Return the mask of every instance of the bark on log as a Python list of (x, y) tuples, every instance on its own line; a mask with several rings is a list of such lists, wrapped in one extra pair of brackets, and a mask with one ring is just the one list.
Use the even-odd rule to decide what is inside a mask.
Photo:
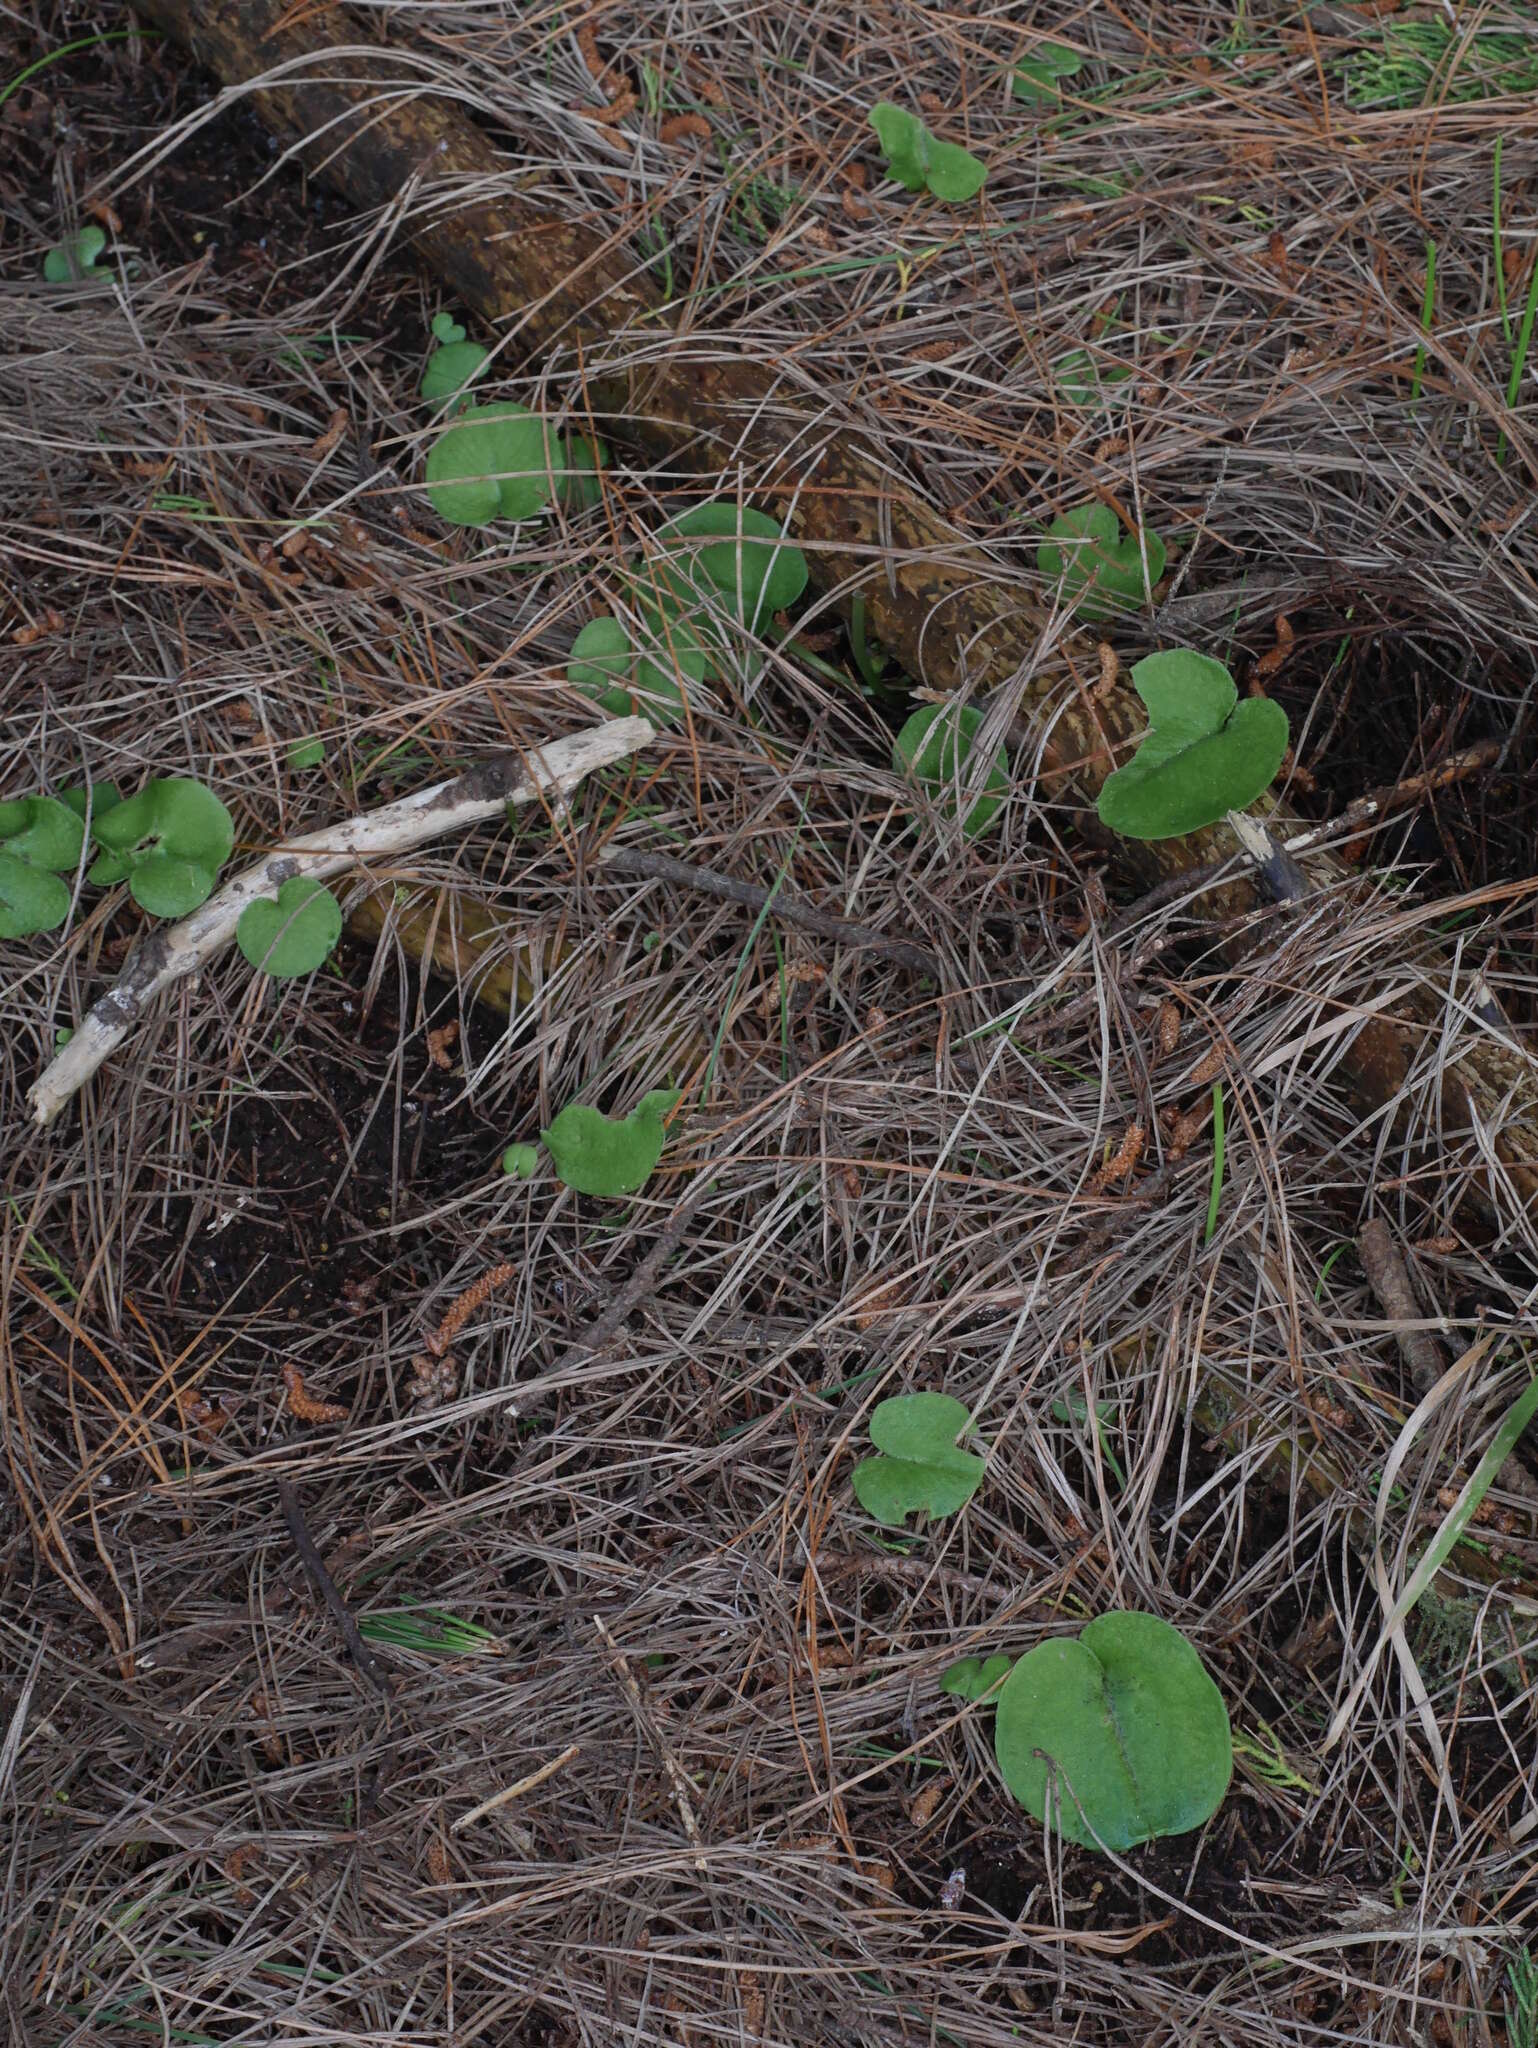
[[(328, 3), (296, 9), (286, 0), (136, 0), (137, 8), (231, 87), (280, 72), (253, 95), (263, 119), (360, 208), (375, 209), (412, 190), (417, 200), (407, 231), (418, 253), (457, 297), (501, 329), (511, 325), (522, 350), (551, 357), (598, 413), (626, 421), (634, 442), (698, 469), (718, 472), (740, 452), (770, 471), (763, 495), (789, 513), (817, 581), (847, 604), (861, 594), (870, 628), (911, 675), (935, 688), (984, 694), (1027, 677), (1021, 708), (1043, 779), (1055, 796), (1089, 806), (1108, 772), (1131, 754), (1145, 727), (1142, 705), (1124, 682), (1099, 701), (1089, 691), (1099, 672), (1089, 643), (1071, 639), (1044, 670), (1037, 663), (1043, 616), (1006, 584), (996, 560), (932, 509), (863, 432), (814, 418), (783, 363), (722, 354), (707, 338), (678, 334), (667, 352), (617, 370), (604, 364), (618, 334), (652, 340), (670, 324), (623, 236), (543, 213), (525, 193), (489, 189), (505, 172), (497, 146), (403, 54), (370, 43), (362, 24)], [(1466, 1129), (1470, 1110), (1491, 1136), (1521, 1202), (1538, 1209), (1538, 1064), (1515, 1043), (1491, 1034), (1443, 1069), (1443, 1125)], [(1343, 1064), (1359, 1102), (1371, 1109), (1396, 1097), (1422, 1049), (1436, 1043), (1446, 1024), (1446, 1001), (1428, 992), (1362, 1023)], [(1118, 856), (1147, 884), (1239, 850), (1227, 825), (1174, 841), (1117, 845)], [(1300, 863), (1313, 888), (1360, 886), (1330, 855), (1306, 854)], [(1231, 915), (1256, 901), (1251, 879), (1207, 892), (1214, 915)], [(1268, 797), (1252, 808), (1281, 837), (1302, 829), (1301, 820)]]

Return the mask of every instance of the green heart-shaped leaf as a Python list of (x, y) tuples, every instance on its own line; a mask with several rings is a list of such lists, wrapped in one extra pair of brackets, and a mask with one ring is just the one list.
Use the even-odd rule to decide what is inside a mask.
[(613, 1120), (596, 1109), (569, 1103), (540, 1135), (550, 1152), (559, 1180), (579, 1193), (612, 1197), (637, 1191), (650, 1176), (660, 1158), (666, 1136), (664, 1120), (681, 1099), (681, 1091), (663, 1089), (649, 1092), (629, 1116)]
[(538, 1158), (537, 1147), (527, 1143), (515, 1143), (508, 1146), (502, 1156), (501, 1165), (504, 1175), (521, 1180), (529, 1180), (537, 1170)]
[(994, 1654), (984, 1660), (973, 1655), (953, 1662), (942, 1674), (939, 1682), (941, 1693), (977, 1702), (995, 1693), (1012, 1667), (1013, 1660), (1005, 1654)]
[(187, 777), (154, 779), (134, 797), (96, 812), (92, 820), (92, 841), (103, 850), (90, 869), (89, 879), (100, 886), (127, 879), (133, 900), (153, 916), (184, 916), (206, 899), (233, 847), (234, 825), (224, 805), (211, 791)]
[(106, 247), (107, 237), (102, 228), (96, 225), (86, 225), (71, 241), (50, 250), (45, 255), (43, 266), (44, 280), (51, 283), (63, 283), (82, 280), (93, 272), (97, 259)]
[(954, 1397), (932, 1392), (883, 1399), (872, 1413), (868, 1434), (880, 1455), (862, 1460), (852, 1471), (852, 1485), (857, 1498), (868, 1513), (886, 1526), (901, 1527), (909, 1513), (923, 1511), (935, 1517), (953, 1513), (973, 1496), (985, 1473), (984, 1459), (956, 1447), (955, 1438), (971, 1424), (970, 1412)]
[(1000, 1770), (1013, 1796), (1040, 1821), (1047, 1818), (1049, 1778), (1054, 1780), (1054, 1821), (1068, 1840), (1092, 1847), (1096, 1834), (1114, 1852), (1156, 1837), (1184, 1833), (1204, 1825), (1221, 1803), (1232, 1773), (1232, 1744), (1226, 1707), (1216, 1685), (1187, 1639), (1156, 1615), (1122, 1611), (1099, 1617), (1077, 1637), (1043, 1642), (1017, 1661), (998, 1697), (994, 1744)]
[(1048, 43), (1037, 46), (1031, 57), (1022, 61), (1014, 70), (1012, 90), (1016, 98), (1029, 104), (1060, 103), (1062, 95), (1059, 80), (1078, 74), (1084, 60), (1079, 53), (1061, 44)]
[(1178, 837), (1215, 823), (1231, 809), (1244, 809), (1270, 785), (1281, 763), (1288, 741), (1288, 721), (1281, 707), (1263, 696), (1238, 701), (1235, 686), (1224, 664), (1192, 650), (1180, 648), (1148, 656), (1131, 669), (1132, 680), (1148, 711), (1151, 726), (1132, 761), (1105, 780), (1096, 809), (1103, 825), (1123, 836), (1146, 841)]
[[(925, 705), (911, 715), (896, 736), (893, 747), (893, 767), (935, 791), (938, 804), (955, 814), (955, 790), (963, 779), (957, 765), (966, 761), (984, 717), (980, 710), (973, 706)], [(1009, 789), (1007, 753), (1000, 746), (987, 773), (982, 793), (970, 806), (961, 827), (968, 839), (977, 837), (995, 818)]]
[(559, 457), (552, 477), (550, 437), (543, 418), (516, 404), (502, 402), (463, 409), (434, 444), (425, 463), (428, 494), (438, 515), (452, 524), (477, 526), (499, 516), (512, 520), (528, 519), (543, 509), (561, 472)]
[(442, 405), (459, 396), (488, 358), (488, 351), (479, 344), (465, 341), (462, 337), (434, 350), (428, 360), (420, 386), (420, 397), (435, 405)]
[(906, 189), (916, 193), (927, 188), (934, 197), (948, 201), (962, 201), (973, 197), (986, 179), (986, 166), (976, 157), (958, 145), (936, 139), (920, 118), (889, 102), (879, 102), (867, 117), (879, 140), (891, 177)]
[(62, 791), (59, 799), (83, 824), (89, 806), (95, 820), (123, 801), (121, 793), (115, 782), (106, 779), (84, 787)]
[(435, 340), (442, 344), (447, 345), (464, 341), (466, 330), (446, 309), (435, 315), (431, 323), (431, 332)]
[(64, 800), (38, 795), (0, 803), (0, 850), (37, 868), (59, 872), (75, 868), (79, 860), (85, 839), (81, 816)]
[(261, 898), (248, 904), (238, 920), (236, 935), (238, 947), (252, 966), (276, 979), (294, 979), (310, 974), (323, 963), (341, 936), (343, 918), (337, 901), (323, 885), (304, 876), (292, 876), (281, 884), (274, 899)]
[(1101, 404), (1112, 387), (1128, 382), (1133, 374), (1131, 368), (1079, 348), (1068, 353), (1052, 365), (1054, 378), (1065, 401), (1077, 407), (1088, 408)]
[[(1065, 595), (1086, 618), (1102, 617), (1123, 605), (1142, 605), (1164, 572), (1167, 553), (1158, 535), (1150, 530), (1121, 537), (1118, 521), (1109, 507), (1097, 502), (1076, 507), (1053, 521), (1037, 550), (1038, 569), (1044, 577), (1062, 584)], [(1146, 550), (1148, 579), (1145, 587), (1142, 551)]]
[(72, 897), (70, 888), (62, 878), (6, 851), (0, 851), (0, 939), (18, 938), (57, 929), (68, 918)]

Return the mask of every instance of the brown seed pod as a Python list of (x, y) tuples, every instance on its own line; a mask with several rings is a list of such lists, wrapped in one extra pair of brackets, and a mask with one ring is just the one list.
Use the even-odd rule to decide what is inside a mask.
[(330, 1424), (346, 1422), (350, 1411), (346, 1405), (317, 1399), (306, 1391), (302, 1374), (297, 1366), (287, 1361), (281, 1369), (288, 1409), (295, 1419), (306, 1424)]

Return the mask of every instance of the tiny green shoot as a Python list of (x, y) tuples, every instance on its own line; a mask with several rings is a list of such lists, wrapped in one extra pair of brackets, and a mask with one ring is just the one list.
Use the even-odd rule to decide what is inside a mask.
[(501, 1158), (501, 1169), (505, 1176), (525, 1181), (529, 1180), (538, 1168), (538, 1147), (528, 1143), (513, 1143), (506, 1148)]
[(976, 1656), (968, 1656), (954, 1662), (940, 1675), (939, 1688), (943, 1694), (975, 1702), (993, 1704), (993, 1699), (1012, 1667), (1013, 1660), (1005, 1654), (995, 1654), (983, 1659)]
[(1061, 79), (1076, 75), (1082, 67), (1083, 59), (1079, 53), (1061, 44), (1049, 42), (1037, 45), (1031, 57), (1020, 62), (1014, 69), (1012, 87), (1014, 97), (1028, 104), (1060, 104), (1062, 97)]
[(1213, 1162), (1204, 1236), (1204, 1243), (1210, 1243), (1216, 1231), (1219, 1214), (1225, 1167), (1225, 1123), (1224, 1094), (1222, 1081), (1213, 1083)]
[(287, 762), (291, 769), (306, 770), (322, 765), (326, 757), (325, 742), (318, 736), (311, 735), (292, 742), (287, 751)]

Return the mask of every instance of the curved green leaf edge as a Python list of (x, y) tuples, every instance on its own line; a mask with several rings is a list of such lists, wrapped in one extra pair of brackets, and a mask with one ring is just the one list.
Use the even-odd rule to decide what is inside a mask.
[(67, 919), (73, 896), (69, 885), (62, 877), (0, 848), (0, 939), (17, 939), (57, 929)]
[(990, 1700), (1011, 1670), (1014, 1660), (1005, 1654), (994, 1654), (984, 1659), (972, 1655), (953, 1662), (940, 1676), (939, 1687), (941, 1693), (975, 1702)]
[(40, 794), (0, 803), (0, 851), (37, 868), (57, 872), (71, 870), (78, 864), (84, 844), (84, 827), (81, 817), (68, 802)]
[(83, 280), (93, 272), (98, 258), (107, 245), (107, 235), (101, 227), (93, 224), (83, 227), (72, 240), (47, 251), (43, 263), (44, 281), (57, 284)]
[(228, 811), (214, 793), (187, 777), (155, 778), (133, 797), (93, 813), (92, 842), (102, 850), (89, 871), (89, 879), (100, 886), (127, 879), (132, 898), (151, 916), (184, 916), (206, 899), (234, 845), (234, 827)]
[(1187, 648), (1147, 656), (1131, 670), (1132, 681), (1149, 714), (1150, 727), (1132, 761), (1106, 778), (1096, 808), (1103, 825), (1125, 837), (1147, 841), (1179, 837), (1218, 822), (1230, 809), (1243, 809), (1261, 795), (1275, 777), (1288, 745), (1288, 722), (1284, 710), (1268, 697), (1248, 697), (1239, 702), (1233, 680), (1221, 662)]
[(461, 409), (429, 450), (426, 465), (427, 493), (438, 515), (450, 524), (479, 527), (500, 516), (515, 521), (531, 518), (544, 509), (564, 470), (543, 417), (508, 401)]
[(1055, 1824), (1070, 1841), (1120, 1852), (1155, 1837), (1185, 1833), (1205, 1825), (1222, 1802), (1232, 1775), (1232, 1742), (1227, 1710), (1217, 1686), (1186, 1637), (1156, 1615), (1133, 1611), (1106, 1614), (1091, 1622), (1077, 1639), (1062, 1637), (1040, 1644), (1017, 1661), (998, 1695), (994, 1751), (1010, 1793), (1039, 1821), (1046, 1822), (1051, 1784)]
[(1032, 104), (1062, 102), (1060, 79), (1076, 75), (1082, 69), (1083, 59), (1079, 53), (1061, 44), (1038, 44), (1031, 57), (1021, 61), (1014, 69), (1012, 91), (1017, 99)]
[(867, 118), (880, 143), (891, 177), (914, 194), (927, 188), (933, 197), (952, 203), (970, 200), (981, 189), (988, 173), (982, 161), (961, 146), (936, 139), (919, 117), (885, 100), (872, 107)]

